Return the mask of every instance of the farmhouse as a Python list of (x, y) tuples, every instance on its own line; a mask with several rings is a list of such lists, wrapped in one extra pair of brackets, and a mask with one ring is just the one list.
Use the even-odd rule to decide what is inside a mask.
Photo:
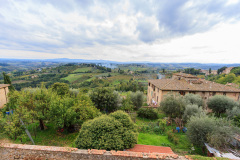
[(239, 100), (240, 96), (240, 89), (231, 87), (231, 86), (221, 84), (201, 79), (195, 76), (189, 74), (179, 73), (175, 73), (177, 74), (173, 74), (172, 79), (163, 79), (149, 80), (148, 83), (148, 90), (147, 103), (150, 105), (159, 105), (165, 95), (172, 91), (173, 94), (177, 94), (184, 95), (190, 93), (194, 94), (198, 94), (203, 98), (205, 102), (211, 97), (215, 95), (224, 95), (229, 97), (235, 100), (235, 101)]
[(8, 88), (8, 86), (11, 86), (8, 84), (0, 84), (0, 109), (4, 107), (3, 106), (7, 103), (7, 95), (9, 91)]

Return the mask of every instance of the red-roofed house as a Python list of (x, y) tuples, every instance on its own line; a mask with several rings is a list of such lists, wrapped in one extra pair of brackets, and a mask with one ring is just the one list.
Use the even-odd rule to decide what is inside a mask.
[(163, 79), (149, 80), (148, 83), (148, 90), (147, 103), (150, 104), (156, 103), (159, 104), (163, 100), (163, 96), (171, 92), (174, 94), (179, 94), (184, 95), (190, 93), (194, 94), (198, 94), (205, 100), (209, 99), (211, 96), (218, 95), (225, 95), (237, 101), (240, 97), (240, 89), (231, 87), (231, 86), (221, 84), (210, 81), (204, 80), (192, 75), (188, 74), (181, 73), (177, 73), (172, 76), (172, 79)]

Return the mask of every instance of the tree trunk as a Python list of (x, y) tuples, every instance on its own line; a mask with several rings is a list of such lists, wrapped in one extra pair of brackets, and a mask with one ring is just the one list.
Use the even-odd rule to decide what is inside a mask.
[(47, 128), (44, 123), (42, 119), (40, 119), (39, 122), (40, 126), (40, 130), (43, 130)]

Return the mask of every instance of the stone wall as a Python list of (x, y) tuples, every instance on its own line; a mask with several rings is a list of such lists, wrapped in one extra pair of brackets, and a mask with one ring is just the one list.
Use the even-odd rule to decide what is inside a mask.
[(0, 108), (3, 108), (4, 106), (7, 102), (7, 101), (8, 87), (2, 87), (4, 88), (0, 88)]
[(81, 150), (76, 148), (62, 147), (45, 146), (31, 145), (16, 144), (4, 143), (0, 143), (0, 160), (11, 160), (15, 159), (22, 160), (127, 160), (125, 159), (129, 160), (158, 159), (179, 159), (178, 155), (174, 154), (152, 153), (133, 152), (127, 151), (118, 151), (94, 150), (96, 149), (88, 150)]

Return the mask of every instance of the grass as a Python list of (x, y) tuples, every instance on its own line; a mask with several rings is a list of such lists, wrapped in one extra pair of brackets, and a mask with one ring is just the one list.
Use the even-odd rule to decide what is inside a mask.
[(215, 160), (213, 159), (217, 160), (215, 159), (220, 160), (230, 160), (228, 158), (214, 157), (207, 157), (196, 155), (189, 155), (189, 157), (190, 157), (194, 160)]
[[(63, 133), (57, 132), (57, 129), (55, 129), (53, 124), (46, 124), (47, 128), (46, 130), (40, 130), (38, 126), (37, 129), (37, 134), (35, 138), (32, 127), (35, 126), (35, 127), (39, 125), (38, 123), (35, 123), (28, 126), (28, 129), (35, 143), (35, 145), (54, 146), (69, 147), (74, 147), (74, 141), (76, 138), (78, 134), (78, 132), (72, 133), (68, 133), (67, 131), (61, 132)], [(14, 143), (16, 143), (21, 144), (19, 143), (28, 144), (33, 144), (27, 136), (26, 137), (22, 139), (22, 142), (19, 138), (12, 142)], [(1, 134), (0, 135), (0, 140), (8, 140), (8, 139), (7, 135)]]
[(150, 145), (161, 146), (174, 146), (174, 144), (170, 142), (169, 141), (167, 137), (168, 136), (163, 136), (154, 134), (144, 133), (139, 133), (138, 140), (138, 144)]

